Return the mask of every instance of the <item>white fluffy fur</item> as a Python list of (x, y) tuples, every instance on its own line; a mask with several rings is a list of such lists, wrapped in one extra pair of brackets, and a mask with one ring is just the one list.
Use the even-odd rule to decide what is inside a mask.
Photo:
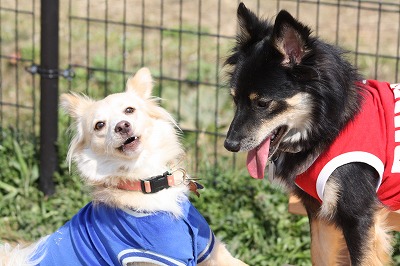
[[(175, 130), (176, 124), (172, 117), (151, 98), (152, 82), (150, 71), (146, 68), (141, 68), (136, 75), (128, 80), (126, 92), (113, 94), (99, 101), (92, 100), (85, 96), (76, 94), (62, 94), (61, 99), (61, 106), (74, 120), (75, 134), (71, 142), (67, 158), (70, 164), (75, 162), (84, 182), (91, 188), (94, 203), (101, 202), (119, 208), (126, 209), (126, 208), (149, 212), (166, 211), (177, 217), (181, 215), (180, 202), (187, 199), (188, 187), (183, 184), (163, 190), (153, 194), (145, 194), (141, 192), (121, 190), (116, 187), (121, 180), (143, 180), (162, 173), (180, 168), (184, 153)], [(0, 265), (30, 265), (27, 261), (30, 255), (37, 249), (38, 243), (24, 249), (12, 249), (7, 245), (0, 246)], [(247, 265), (232, 257), (223, 245), (218, 240), (210, 258), (201, 265)], [(119, 149), (128, 137), (115, 131), (115, 126), (121, 121), (128, 121), (132, 127), (133, 136), (138, 136), (137, 145), (129, 147), (123, 150)], [(96, 130), (95, 125), (99, 122), (104, 122), (104, 127)], [(134, 108), (134, 112), (125, 112), (128, 107)], [(182, 182), (182, 177), (177, 177), (176, 183)]]
[[(75, 120), (76, 134), (72, 141), (68, 154), (68, 160), (76, 163), (79, 171), (87, 184), (93, 188), (93, 202), (101, 202), (118, 207), (125, 207), (148, 211), (157, 211), (162, 210), (172, 212), (176, 217), (180, 215), (179, 202), (185, 198), (186, 186), (175, 187), (155, 194), (147, 194), (120, 190), (116, 188), (118, 182), (122, 180), (142, 180), (165, 172), (178, 167), (184, 155), (174, 127), (175, 123), (173, 119), (165, 110), (158, 106), (156, 100), (151, 98), (152, 82), (149, 70), (143, 67), (133, 78), (128, 79), (126, 92), (113, 94), (99, 101), (94, 101), (84, 97), (72, 94), (61, 95), (61, 105)], [(119, 121), (127, 121), (133, 126), (133, 135), (139, 137), (139, 144), (135, 149), (122, 152), (117, 149), (126, 140), (114, 131), (115, 127)], [(105, 126), (100, 130), (94, 130), (95, 124), (100, 121), (105, 122)], [(127, 114), (123, 112), (128, 106), (135, 109), (134, 113)]]
[(33, 266), (38, 264), (42, 258), (39, 258), (35, 260), (28, 260), (35, 252), (40, 252), (39, 248), (43, 242), (45, 242), (48, 236), (42, 238), (35, 243), (27, 247), (23, 248), (19, 245), (13, 247), (7, 243), (0, 245), (0, 266), (16, 266), (20, 265), (29, 266)]

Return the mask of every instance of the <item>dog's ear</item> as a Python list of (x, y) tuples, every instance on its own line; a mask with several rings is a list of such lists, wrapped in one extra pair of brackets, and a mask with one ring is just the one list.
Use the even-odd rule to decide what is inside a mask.
[(260, 24), (258, 17), (242, 3), (240, 3), (237, 10), (237, 15), (239, 27), (239, 31), (237, 36), (240, 43), (244, 43), (246, 42), (257, 35), (257, 25)]
[(289, 66), (293, 66), (300, 63), (307, 50), (307, 44), (311, 31), (308, 27), (299, 22), (295, 19), (287, 11), (283, 10), (278, 13), (275, 21), (272, 40), (275, 46), (284, 57), (282, 65)]
[(270, 34), (271, 30), (270, 24), (268, 21), (260, 19), (250, 10), (242, 3), (240, 3), (237, 10), (237, 15), (239, 27), (239, 30), (237, 34), (237, 42), (240, 47), (245, 49), (247, 45), (249, 45), (260, 41)]
[(70, 116), (74, 118), (78, 118), (82, 116), (85, 112), (86, 108), (93, 103), (94, 103), (94, 101), (86, 96), (73, 93), (65, 93), (60, 96), (60, 105)]
[(153, 82), (151, 74), (149, 69), (144, 67), (144, 68), (139, 69), (137, 73), (132, 77), (128, 79), (126, 86), (126, 90), (127, 92), (132, 91), (136, 92), (139, 96), (145, 99), (147, 99), (151, 97), (151, 95), (153, 87)]
[(232, 50), (233, 53), (225, 60), (224, 65), (236, 65), (242, 52), (244, 52), (255, 44), (261, 41), (266, 37), (271, 35), (272, 30), (272, 26), (268, 21), (259, 19), (257, 16), (242, 3), (240, 3), (237, 10), (237, 16), (239, 28), (236, 37), (236, 46)]
[(84, 130), (81, 121), (82, 118), (87, 111), (87, 108), (92, 105), (95, 101), (84, 95), (79, 95), (75, 93), (65, 93), (60, 96), (60, 106), (77, 122), (75, 126), (76, 126), (76, 133), (71, 141), (69, 149), (67, 155), (67, 159), (70, 171), (71, 170), (71, 166), (75, 151), (82, 147), (84, 139)]

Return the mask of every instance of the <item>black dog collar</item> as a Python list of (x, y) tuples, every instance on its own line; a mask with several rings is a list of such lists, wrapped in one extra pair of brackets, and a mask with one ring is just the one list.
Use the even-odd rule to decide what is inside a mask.
[(147, 180), (133, 181), (123, 181), (119, 183), (117, 187), (120, 189), (125, 190), (136, 191), (140, 191), (146, 194), (156, 193), (157, 192), (175, 185), (174, 177), (173, 174), (168, 171), (167, 171), (161, 175), (155, 176)]

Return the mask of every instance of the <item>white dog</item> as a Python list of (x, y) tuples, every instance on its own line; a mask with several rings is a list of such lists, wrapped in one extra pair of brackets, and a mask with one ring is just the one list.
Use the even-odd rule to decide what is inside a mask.
[(142, 68), (127, 83), (126, 92), (113, 94), (101, 100), (97, 101), (75, 94), (62, 94), (61, 105), (74, 120), (76, 134), (72, 140), (68, 154), (69, 163), (75, 162), (84, 182), (92, 189), (93, 201), (80, 210), (71, 220), (54, 233), (25, 249), (11, 249), (7, 244), (0, 248), (0, 265), (199, 265), (247, 265), (231, 256), (222, 243), (215, 239), (214, 235), (205, 220), (189, 201), (187, 196), (190, 182), (181, 165), (184, 153), (175, 130), (175, 123), (172, 117), (151, 98), (152, 79), (148, 68)]

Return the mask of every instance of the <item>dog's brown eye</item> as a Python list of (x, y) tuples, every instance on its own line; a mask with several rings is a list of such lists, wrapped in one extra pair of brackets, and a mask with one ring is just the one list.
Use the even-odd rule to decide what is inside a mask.
[(97, 122), (95, 125), (94, 129), (97, 130), (101, 130), (105, 125), (105, 123), (103, 122)]
[(257, 100), (257, 106), (262, 108), (266, 108), (269, 104), (269, 101), (261, 99)]
[(125, 114), (130, 114), (134, 112), (136, 110), (132, 107), (127, 107), (125, 110)]

